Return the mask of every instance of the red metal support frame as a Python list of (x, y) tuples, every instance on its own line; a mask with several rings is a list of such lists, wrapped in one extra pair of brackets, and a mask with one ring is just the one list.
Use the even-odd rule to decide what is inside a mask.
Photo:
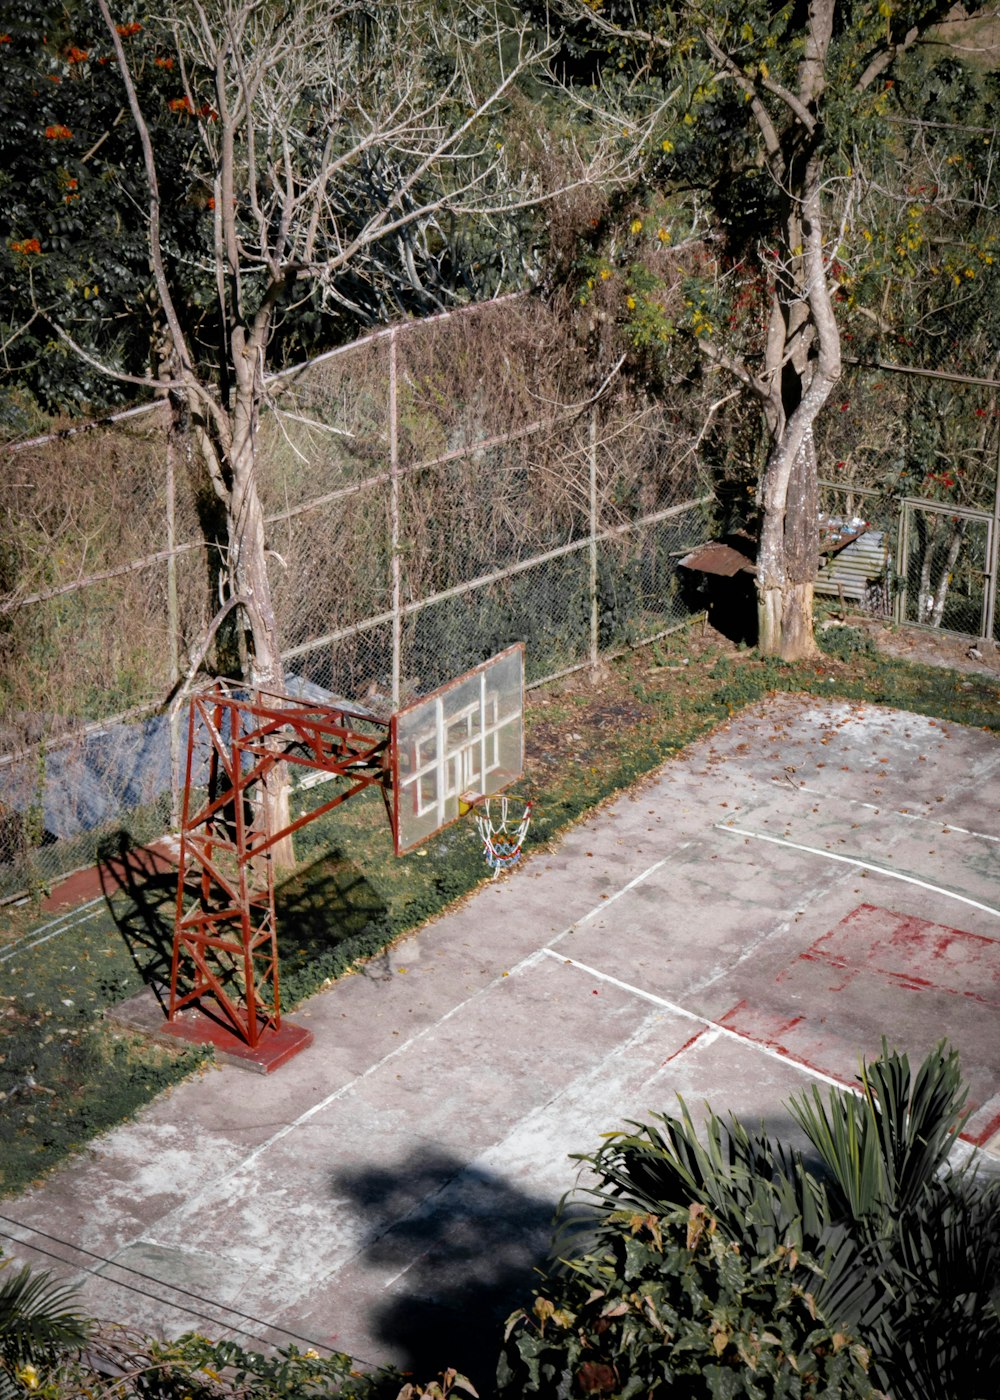
[[(221, 681), (191, 700), (180, 843), (180, 858), (168, 1020), (172, 1021), (184, 1007), (210, 997), (227, 1028), (253, 1050), (266, 1030), (279, 1030), (281, 1019), (272, 855), (276, 843), (371, 785), (380, 785), (392, 821), (389, 722), (342, 707), (308, 703), (278, 694), (247, 691)], [(332, 774), (347, 783), (332, 799), (277, 830), (270, 830), (268, 781), (280, 763), (290, 763)], [(208, 747), (208, 779), (196, 768), (206, 740)]]

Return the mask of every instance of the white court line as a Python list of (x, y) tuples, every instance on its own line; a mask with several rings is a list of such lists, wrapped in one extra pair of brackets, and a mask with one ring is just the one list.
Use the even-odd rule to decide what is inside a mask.
[[(519, 975), (546, 957), (545, 950), (536, 950), (453, 1006), (434, 1022), (417, 1032), (360, 1073), (276, 1131), (248, 1154), (192, 1196), (187, 1198), (158, 1220), (153, 1228), (159, 1230), (175, 1215), (186, 1211), (253, 1163), (290, 1134), (348, 1094), (367, 1079), (430, 1035), (481, 997), (498, 987), (509, 977)], [(600, 902), (549, 942), (556, 945), (574, 931), (605, 910), (616, 900), (640, 884), (668, 862), (671, 857), (664, 857), (648, 867), (616, 892)], [(148, 1234), (144, 1232), (129, 1243), (152, 1242)], [(691, 843), (683, 842), (675, 849), (682, 849)]]
[[(868, 809), (878, 814), (882, 813), (894, 815), (909, 820), (926, 822), (947, 828), (948, 833), (955, 832), (972, 836), (984, 840), (1000, 843), (1000, 836), (959, 827), (947, 821), (924, 814), (905, 811), (891, 806), (879, 805), (848, 797), (838, 796), (837, 800)], [(793, 790), (830, 800), (830, 793), (800, 784)], [(771, 783), (787, 791), (785, 781), (777, 778), (770, 778)]]
[[(72, 917), (64, 915), (59, 927), (51, 928), (51, 924), (41, 926), (52, 930), (30, 942), (17, 944), (12, 948), (8, 948), (0, 957), (0, 965), (60, 935), (97, 916), (102, 912), (100, 907), (91, 908), (92, 905), (101, 906), (104, 902), (103, 897), (99, 897), (72, 911)], [(24, 935), (27, 939), (40, 930), (33, 930), (31, 934)], [(84, 909), (90, 909), (88, 913), (80, 913)], [(60, 923), (58, 919), (52, 923)]]
[(970, 898), (947, 888), (877, 863), (850, 857), (819, 848), (718, 822), (716, 829), (776, 844), (787, 848), (821, 856), (831, 860), (878, 873), (909, 883), (963, 903), (1000, 918), (1000, 908)]
[(824, 1083), (840, 1089), (850, 1088), (854, 1092), (859, 1092), (843, 1082), (742, 1033), (735, 1031), (656, 994), (635, 986), (564, 955), (547, 948), (542, 953), (555, 960), (569, 965), (599, 980), (649, 1002), (676, 1015), (705, 1027), (714, 1034), (713, 1038), (726, 1037), (769, 1057), (791, 1066)]

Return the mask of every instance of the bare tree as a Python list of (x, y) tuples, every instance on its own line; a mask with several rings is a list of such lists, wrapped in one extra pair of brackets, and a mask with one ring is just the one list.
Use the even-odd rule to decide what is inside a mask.
[[(356, 309), (358, 297), (383, 309), (393, 284), (418, 288), (457, 223), (476, 218), (497, 226), (566, 189), (606, 175), (606, 151), (591, 107), (585, 116), (587, 157), (564, 137), (556, 160), (561, 177), (547, 186), (521, 152), (509, 150), (503, 123), (527, 75), (543, 73), (551, 48), (525, 25), (511, 26), (501, 5), (424, 2), (370, 5), (359, 0), (184, 0), (163, 24), (178, 89), (168, 108), (174, 122), (197, 123), (200, 146), (190, 173), (213, 217), (208, 250), (190, 249), (202, 282), (213, 289), (211, 310), (217, 344), (205, 343), (206, 316), (191, 317), (166, 255), (157, 146), (163, 135), (163, 115), (143, 112), (126, 40), (132, 26), (116, 23), (107, 0), (96, 0), (111, 40), (143, 158), (148, 247), (158, 315), (166, 328), (158, 378), (138, 381), (172, 397), (190, 417), (227, 524), (223, 608), (239, 610), (251, 684), (281, 689), (281, 640), (272, 601), (264, 518), (258, 487), (258, 436), (269, 350), (279, 321), (318, 299), (327, 310)], [(286, 822), (287, 787), (272, 795), (272, 830)], [(80, 356), (95, 358), (57, 327)]]

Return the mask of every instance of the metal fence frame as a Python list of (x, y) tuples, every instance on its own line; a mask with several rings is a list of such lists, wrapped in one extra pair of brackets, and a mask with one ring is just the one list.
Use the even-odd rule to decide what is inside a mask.
[[(458, 599), (489, 595), (502, 584), (563, 560), (580, 559), (586, 581), (587, 626), (571, 664), (528, 678), (536, 686), (597, 664), (601, 657), (618, 655), (630, 647), (653, 642), (696, 615), (694, 603), (674, 600), (645, 628), (630, 629), (627, 644), (602, 645), (599, 561), (615, 544), (676, 521), (688, 547), (704, 541), (712, 493), (693, 494), (619, 523), (604, 521), (597, 480), (601, 401), (610, 379), (589, 400), (513, 426), (510, 431), (406, 464), (401, 463), (397, 414), (397, 346), (401, 336), (419, 334), (422, 326), (479, 313), (485, 308), (473, 306), (442, 313), (424, 322), (381, 328), (365, 338), (273, 377), (279, 383), (378, 342), (388, 342), (388, 431), (385, 469), (269, 514), (265, 522), (271, 527), (367, 490), (387, 493), (391, 538), (391, 606), (286, 648), (281, 658), (294, 666), (347, 639), (387, 628), (391, 653), (390, 700), (397, 709), (404, 691), (406, 624)], [(552, 430), (573, 418), (587, 424), (589, 486), (585, 528), (573, 538), (442, 589), (404, 601), (400, 565), (407, 527), (401, 513), (400, 489), (404, 479), (479, 452)], [(1000, 640), (1000, 453), (992, 511), (928, 501), (914, 496), (888, 497), (876, 490), (826, 480), (820, 486), (845, 498), (882, 503), (885, 527), (894, 532), (895, 579), (892, 594), (892, 620), (905, 627), (927, 626), (907, 617), (906, 581), (910, 572), (913, 513), (917, 510), (960, 516), (985, 525), (984, 591), (979, 640)], [(167, 613), (176, 608), (177, 568), (181, 558), (211, 547), (205, 540), (178, 540), (175, 528), (171, 453), (165, 449), (165, 515), (162, 532), (166, 547), (66, 583), (0, 601), (0, 614), (29, 607), (141, 570), (165, 568)], [(141, 722), (160, 712), (158, 705), (148, 702), (74, 728), (65, 740), (76, 745), (113, 726)], [(57, 846), (30, 849), (30, 880), (38, 885), (71, 867), (60, 864)], [(997, 388), (995, 380), (882, 363), (857, 367)], [(0, 767), (36, 754), (55, 753), (58, 736), (50, 736), (43, 744), (0, 755)], [(170, 743), (174, 754), (180, 753), (182, 705), (176, 700), (170, 711)], [(165, 408), (160, 402), (114, 415), (107, 422), (120, 425)], [(180, 679), (174, 623), (169, 622), (175, 679)], [(43, 446), (47, 439), (32, 439), (19, 447)], [(176, 816), (177, 792), (172, 792), (171, 809)], [(59, 437), (87, 431), (85, 425)], [(469, 665), (482, 658), (470, 655)]]
[[(586, 639), (568, 665), (528, 677), (532, 687), (598, 664), (599, 660), (653, 642), (700, 615), (697, 604), (664, 594), (664, 609), (629, 632), (628, 645), (603, 643), (598, 573), (601, 554), (620, 542), (662, 526), (681, 531), (676, 559), (705, 536), (713, 495), (705, 490), (626, 520), (609, 523), (599, 492), (598, 463), (602, 386), (591, 400), (512, 427), (510, 432), (465, 444), (452, 451), (401, 465), (396, 416), (396, 347), (399, 335), (419, 333), (420, 323), (380, 330), (361, 343), (389, 340), (389, 411), (387, 468), (269, 514), (265, 524), (272, 526), (368, 490), (387, 498), (391, 535), (391, 607), (284, 649), (281, 660), (293, 669), (337, 642), (385, 627), (391, 634), (391, 701), (398, 708), (404, 689), (406, 622), (457, 599), (489, 595), (491, 589), (562, 560), (581, 560), (580, 578), (586, 580)], [(588, 443), (586, 454), (587, 503), (579, 536), (449, 587), (405, 600), (401, 586), (400, 560), (407, 543), (408, 523), (401, 512), (400, 489), (403, 480), (472, 454), (553, 430), (569, 420), (579, 420)], [(165, 448), (166, 507), (163, 528), (166, 547), (60, 585), (3, 600), (0, 611), (28, 608), (140, 570), (165, 570), (166, 617), (171, 631), (176, 603), (176, 566), (180, 558), (211, 547), (206, 541), (178, 540), (173, 514), (172, 463)], [(41, 846), (28, 842), (13, 883), (18, 889), (42, 887), (88, 860), (112, 828), (132, 830), (132, 815), (121, 809), (118, 816), (83, 834)], [(163, 713), (162, 707), (150, 702), (76, 726), (62, 738), (68, 751), (96, 740), (118, 725), (128, 730)], [(0, 755), (0, 768), (37, 757), (42, 772), (48, 759), (55, 768), (62, 739), (55, 734), (42, 742)], [(186, 707), (181, 685), (167, 713), (173, 771), (181, 751)], [(136, 839), (148, 840), (151, 809), (143, 808), (144, 827), (136, 823)], [(176, 823), (179, 798), (175, 780), (169, 795), (170, 817)], [(6, 879), (0, 867), (0, 898), (11, 895), (11, 865)], [(357, 343), (320, 358), (318, 364), (352, 352)], [(171, 640), (173, 673), (180, 680), (176, 640)], [(156, 404), (144, 410), (155, 413), (164, 406)], [(470, 654), (467, 667), (482, 658)], [(34, 439), (28, 446), (43, 446), (44, 440)], [(139, 416), (135, 410), (114, 419)], [(287, 373), (302, 374), (301, 366)]]

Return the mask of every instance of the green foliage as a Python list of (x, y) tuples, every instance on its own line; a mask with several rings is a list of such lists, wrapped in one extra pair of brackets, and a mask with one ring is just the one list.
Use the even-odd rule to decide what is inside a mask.
[(0, 1264), (0, 1400), (14, 1400), (37, 1388), (44, 1379), (44, 1374), (65, 1352), (85, 1346), (92, 1324), (76, 1309), (77, 1297), (75, 1290), (55, 1282), (47, 1272), (34, 1272), (26, 1266), (10, 1274), (10, 1260)]
[[(956, 1053), (942, 1043), (912, 1073), (908, 1059), (883, 1045), (881, 1056), (862, 1067), (860, 1094), (816, 1089), (788, 1105), (818, 1158), (819, 1170), (766, 1134), (708, 1113), (700, 1131), (682, 1101), (679, 1115), (662, 1115), (609, 1136), (598, 1152), (584, 1159), (598, 1183), (578, 1195), (598, 1212), (592, 1249), (572, 1258), (537, 1291), (533, 1310), (512, 1317), (499, 1373), (506, 1393), (540, 1395), (875, 1395), (875, 1383), (897, 1398), (978, 1396), (1000, 1362), (1000, 1185), (950, 1167), (949, 1153), (961, 1124), (965, 1094)], [(564, 1247), (588, 1223), (565, 1226)]]
[(836, 625), (820, 631), (817, 638), (819, 647), (824, 653), (843, 661), (850, 661), (860, 657), (875, 658), (878, 654), (875, 644), (865, 631), (856, 627)]
[(160, 1393), (161, 1385), (173, 1396), (190, 1395), (193, 1400), (214, 1400), (226, 1394), (240, 1395), (241, 1400), (305, 1400), (309, 1397), (330, 1396), (361, 1396), (373, 1393), (370, 1381), (355, 1371), (350, 1356), (335, 1352), (323, 1357), (312, 1348), (301, 1352), (294, 1344), (266, 1354), (243, 1347), (231, 1340), (213, 1341), (197, 1333), (187, 1333), (174, 1342), (152, 1345), (150, 1352), (150, 1368), (140, 1390), (151, 1397)]
[[(132, 122), (122, 119), (123, 95), (108, 34), (95, 5), (84, 0), (67, 8), (45, 0), (26, 0), (4, 22), (9, 28), (0, 52), (4, 82), (0, 86), (0, 279), (4, 303), (5, 371), (53, 412), (74, 412), (119, 399), (124, 391), (58, 340), (49, 317), (53, 316), (86, 348), (116, 369), (142, 376), (152, 368), (155, 328), (149, 305), (149, 258), (145, 215), (135, 198), (133, 172), (142, 170), (142, 156)], [(122, 16), (123, 41), (135, 66), (140, 98), (155, 132), (162, 138), (163, 227), (166, 259), (194, 313), (207, 299), (197, 271), (199, 251), (208, 247), (212, 227), (189, 164), (198, 144), (198, 119), (182, 120), (169, 106), (181, 90), (176, 62), (167, 56), (167, 38), (148, 22)]]
[(695, 1204), (654, 1213), (615, 1211), (604, 1220), (598, 1249), (568, 1262), (564, 1274), (548, 1281), (537, 1291), (531, 1312), (518, 1312), (510, 1319), (498, 1373), (500, 1396), (661, 1396), (762, 1400), (766, 1397), (872, 1397), (876, 1392), (867, 1377), (868, 1356), (865, 1348), (843, 1331), (831, 1328), (820, 1316), (814, 1299), (800, 1281), (803, 1274), (819, 1277), (815, 1263), (792, 1249), (779, 1247), (766, 1256), (750, 1254), (722, 1231), (707, 1206)]
[(907, 1056), (889, 1050), (884, 1040), (881, 1057), (862, 1068), (860, 1095), (829, 1095), (825, 1103), (818, 1091), (790, 1102), (790, 1109), (818, 1153), (826, 1173), (832, 1209), (861, 1241), (876, 1248), (882, 1258), (883, 1305), (870, 1325), (869, 1336), (883, 1384), (899, 1400), (915, 1400), (928, 1395), (984, 1395), (983, 1381), (1000, 1363), (1000, 1183), (979, 1181), (970, 1170), (952, 1170), (948, 1156), (966, 1116), (963, 1111), (967, 1091), (961, 1079), (958, 1055), (942, 1042), (913, 1073)]

